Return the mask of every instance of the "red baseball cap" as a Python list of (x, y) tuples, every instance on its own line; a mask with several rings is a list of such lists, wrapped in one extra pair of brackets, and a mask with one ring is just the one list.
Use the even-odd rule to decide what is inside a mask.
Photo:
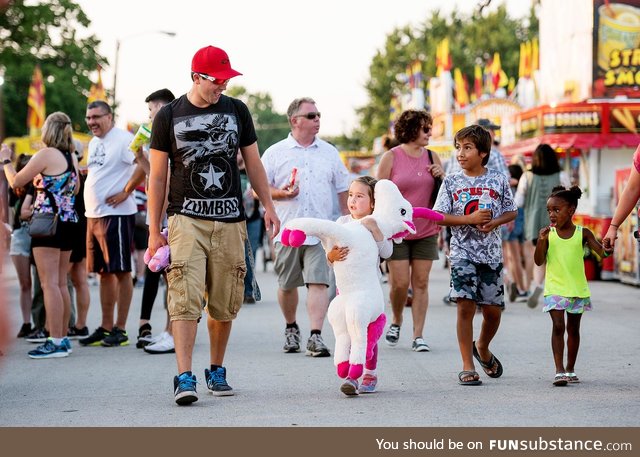
[(201, 73), (220, 79), (228, 79), (243, 74), (231, 68), (230, 62), (227, 53), (222, 49), (212, 46), (207, 46), (198, 50), (194, 55), (192, 61), (191, 71), (197, 73)]

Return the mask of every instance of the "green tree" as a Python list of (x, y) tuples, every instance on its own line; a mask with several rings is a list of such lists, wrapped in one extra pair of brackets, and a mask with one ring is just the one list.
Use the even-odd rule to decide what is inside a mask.
[(520, 42), (532, 39), (538, 35), (538, 21), (532, 9), (527, 19), (513, 19), (508, 16), (505, 5), (501, 5), (495, 11), (483, 14), (480, 10), (466, 16), (454, 10), (449, 17), (443, 16), (440, 11), (435, 11), (423, 22), (415, 28), (407, 26), (396, 29), (388, 35), (384, 47), (376, 53), (370, 66), (370, 76), (365, 86), (369, 99), (367, 104), (357, 109), (360, 128), (352, 135), (360, 139), (362, 146), (371, 148), (374, 138), (387, 133), (389, 126), (389, 107), (392, 94), (401, 92), (406, 86), (402, 78), (408, 64), (416, 60), (421, 61), (425, 82), (436, 73), (436, 47), (445, 38), (449, 38), (451, 56), (454, 68), (458, 67), (468, 77), (472, 86), (475, 64), (483, 66), (493, 57), (494, 52), (499, 52), (503, 70), (510, 76), (517, 77), (518, 69)]
[(270, 146), (285, 138), (290, 130), (290, 128), (286, 114), (282, 114), (275, 111), (271, 95), (265, 92), (250, 93), (242, 86), (234, 86), (227, 91), (228, 95), (242, 100), (248, 107), (251, 113), (258, 138), (258, 147), (261, 154)]
[(107, 65), (107, 60), (95, 52), (100, 42), (94, 35), (83, 38), (79, 37), (91, 22), (78, 4), (71, 0), (50, 0), (37, 3), (14, 0), (4, 15), (0, 15), (0, 72), (4, 72), (5, 83), (2, 87), (3, 107), (11, 107), (5, 110), (6, 135), (11, 136), (20, 136), (27, 133), (27, 98), (32, 75), (36, 64), (40, 64), (45, 82), (46, 113), (63, 111), (71, 117), (75, 131), (86, 130), (84, 119), (88, 91), (91, 84), (90, 75), (99, 65)]

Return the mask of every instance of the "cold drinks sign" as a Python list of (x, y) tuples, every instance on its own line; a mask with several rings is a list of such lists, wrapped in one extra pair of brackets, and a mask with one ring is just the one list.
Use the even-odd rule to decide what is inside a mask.
[(640, 0), (628, 0), (613, 1), (594, 0), (593, 55), (593, 98), (613, 98), (617, 95), (625, 95), (630, 98), (640, 98)]

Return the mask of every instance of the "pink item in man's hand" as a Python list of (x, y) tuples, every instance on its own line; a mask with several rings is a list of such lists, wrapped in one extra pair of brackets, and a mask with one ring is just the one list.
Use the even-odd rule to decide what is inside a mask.
[[(146, 251), (145, 250), (144, 259), (145, 263), (152, 272), (158, 272), (163, 270), (170, 265), (170, 249), (168, 245), (165, 245), (158, 249), (152, 257), (148, 247)], [(168, 229), (165, 228), (161, 233), (163, 237), (167, 240), (168, 234)]]
[(298, 169), (294, 167), (292, 170), (289, 180), (288, 187), (289, 191), (290, 190), (296, 189), (295, 188), (297, 173)]

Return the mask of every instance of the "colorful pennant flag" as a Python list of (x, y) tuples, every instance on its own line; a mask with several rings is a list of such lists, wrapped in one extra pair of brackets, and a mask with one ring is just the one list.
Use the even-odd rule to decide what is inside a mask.
[(452, 67), (452, 61), (449, 50), (449, 42), (448, 38), (444, 38), (437, 46), (436, 51), (436, 76), (440, 76), (442, 72), (450, 71)]
[(28, 106), (27, 121), (27, 126), (32, 133), (37, 130), (41, 129), (44, 123), (46, 115), (45, 98), (45, 90), (43, 76), (39, 65), (36, 65), (32, 78), (31, 84), (29, 88), (27, 102)]
[(491, 93), (493, 94), (500, 88), (508, 86), (508, 78), (505, 72), (502, 70), (500, 56), (498, 52), (495, 52), (491, 66), (491, 87), (492, 89)]
[(107, 97), (106, 92), (103, 86), (101, 75), (101, 66), (97, 67), (98, 75), (97, 82), (92, 84), (90, 88), (88, 99), (87, 98), (88, 103), (99, 100), (107, 102)]
[(455, 68), (454, 71), (455, 98), (458, 105), (461, 108), (469, 104), (469, 96), (468, 92), (464, 78), (459, 68)]

